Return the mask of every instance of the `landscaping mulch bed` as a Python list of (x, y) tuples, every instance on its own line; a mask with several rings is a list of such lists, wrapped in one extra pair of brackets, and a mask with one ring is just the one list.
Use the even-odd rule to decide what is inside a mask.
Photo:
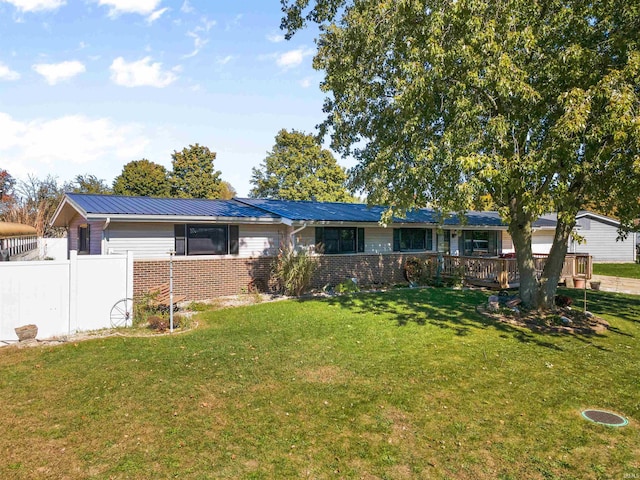
[(609, 325), (606, 320), (588, 313), (568, 307), (557, 307), (553, 311), (543, 312), (536, 310), (530, 310), (520, 307), (515, 311), (508, 308), (502, 308), (492, 312), (486, 303), (477, 307), (477, 311), (484, 316), (496, 321), (529, 329), (533, 332), (567, 334), (602, 334), (608, 330)]

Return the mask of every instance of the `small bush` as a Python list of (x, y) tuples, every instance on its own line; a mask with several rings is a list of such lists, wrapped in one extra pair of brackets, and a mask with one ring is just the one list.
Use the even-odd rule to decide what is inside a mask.
[(334, 291), (339, 294), (359, 292), (359, 287), (355, 279), (346, 279), (335, 287)]
[(411, 283), (417, 283), (421, 279), (423, 272), (423, 263), (418, 257), (413, 257), (408, 259), (405, 263), (403, 268), (404, 272), (404, 276), (407, 281)]
[[(170, 318), (165, 317), (156, 315), (153, 315), (147, 318), (148, 326), (151, 330), (155, 330), (159, 332), (164, 332), (170, 329)], [(174, 329), (185, 326), (185, 317), (178, 315), (174, 315), (173, 320), (173, 325)]]
[(311, 256), (307, 250), (301, 250), (297, 251), (290, 249), (282, 249), (272, 265), (272, 273), (279, 290), (286, 295), (298, 296), (302, 294), (310, 285), (313, 273), (317, 265), (315, 258)]
[(556, 295), (555, 300), (555, 305), (561, 307), (567, 307), (573, 304), (573, 299), (570, 297), (563, 295)]

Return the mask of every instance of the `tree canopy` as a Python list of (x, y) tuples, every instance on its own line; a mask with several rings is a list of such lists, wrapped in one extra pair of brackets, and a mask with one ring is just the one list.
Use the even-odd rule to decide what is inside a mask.
[(104, 194), (111, 194), (112, 192), (111, 188), (107, 185), (103, 179), (99, 179), (95, 175), (89, 174), (77, 174), (73, 180), (64, 184), (63, 190), (75, 193)]
[(260, 197), (290, 200), (308, 200), (346, 202), (354, 201), (346, 187), (347, 176), (344, 169), (337, 162), (329, 150), (323, 149), (319, 141), (315, 136), (294, 130), (290, 132), (282, 128), (275, 137), (276, 143), (258, 169), (253, 167), (251, 182), (254, 187), (250, 192), (250, 196), (256, 198)]
[(12, 198), (13, 193), (13, 189), (15, 185), (15, 180), (10, 174), (7, 170), (0, 169), (0, 203), (8, 203)]
[(210, 151), (208, 147), (197, 144), (191, 145), (180, 152), (176, 151), (172, 154), (172, 171), (170, 175), (170, 179), (172, 184), (172, 196), (183, 198), (206, 198), (213, 199), (220, 198), (220, 171), (214, 171), (214, 162), (216, 158), (216, 153)]
[[(353, 185), (367, 191), (369, 200), (402, 209), (431, 205), (444, 211), (464, 211), (478, 195), (490, 194), (514, 241), (520, 275), (520, 294), (526, 305), (551, 307), (576, 214), (588, 200), (615, 212), (626, 228), (639, 213), (640, 171), (640, 53), (638, 49), (640, 22), (640, 3), (621, 0), (567, 1), (495, 0), (316, 0), (282, 0), (284, 15), (282, 25), (289, 37), (310, 21), (322, 25), (314, 66), (326, 73), (322, 88), (329, 94), (323, 107), (328, 116), (321, 129), (332, 134), (332, 148), (359, 161), (352, 176)], [(551, 251), (541, 277), (536, 276), (531, 247), (532, 223), (541, 213), (558, 211), (558, 223)]]
[(122, 173), (115, 178), (113, 184), (113, 192), (118, 195), (148, 196), (161, 197), (167, 197), (171, 196), (171, 183), (166, 168), (159, 164), (150, 161), (145, 159), (131, 161), (123, 167)]

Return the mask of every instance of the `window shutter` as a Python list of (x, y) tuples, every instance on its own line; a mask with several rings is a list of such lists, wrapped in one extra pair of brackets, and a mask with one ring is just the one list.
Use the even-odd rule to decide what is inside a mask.
[(364, 228), (358, 228), (357, 231), (357, 252), (364, 252), (365, 250), (365, 243)]
[(393, 229), (393, 251), (400, 251), (400, 229)]
[(239, 225), (229, 225), (229, 254), (239, 254)]
[(322, 227), (316, 227), (315, 232), (315, 242), (316, 246), (320, 244), (324, 244), (324, 228)]
[(186, 234), (185, 230), (187, 225), (181, 224), (174, 224), (175, 250), (175, 255), (186, 255)]

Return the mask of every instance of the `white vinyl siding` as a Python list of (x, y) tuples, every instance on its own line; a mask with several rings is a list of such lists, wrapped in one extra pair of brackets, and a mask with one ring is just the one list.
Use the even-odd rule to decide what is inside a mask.
[(365, 253), (385, 253), (393, 251), (393, 228), (385, 228), (382, 227), (378, 228), (365, 228)]
[[(553, 242), (554, 232), (550, 230), (539, 230), (532, 233), (532, 253), (537, 254), (549, 254)], [(501, 253), (514, 253), (515, 251), (512, 239), (508, 232), (504, 231), (502, 233), (502, 244)]]
[(240, 236), (239, 257), (248, 257), (272, 256), (277, 254), (281, 243), (284, 239), (286, 235), (285, 227), (281, 227), (274, 225), (240, 225), (239, 230)]
[(166, 258), (169, 252), (175, 248), (174, 235), (174, 227), (172, 223), (114, 223), (109, 226), (105, 232), (106, 253), (123, 253), (129, 251), (134, 252), (134, 258), (154, 258), (159, 257)]
[(617, 226), (601, 222), (594, 218), (582, 218), (579, 223), (589, 228), (577, 229), (577, 234), (584, 238), (584, 243), (572, 242), (569, 251), (576, 253), (586, 253), (592, 256), (595, 262), (631, 262), (635, 261), (634, 251), (635, 249), (635, 234), (631, 233), (625, 240), (617, 240), (618, 236)]
[[(175, 248), (174, 229), (174, 223), (119, 223), (113, 222), (105, 232), (106, 253), (122, 253), (128, 251), (134, 252), (135, 258), (166, 258), (169, 252)], [(273, 225), (239, 225), (239, 257), (253, 257), (276, 254), (280, 245), (280, 239), (284, 238), (285, 232), (284, 228)]]

